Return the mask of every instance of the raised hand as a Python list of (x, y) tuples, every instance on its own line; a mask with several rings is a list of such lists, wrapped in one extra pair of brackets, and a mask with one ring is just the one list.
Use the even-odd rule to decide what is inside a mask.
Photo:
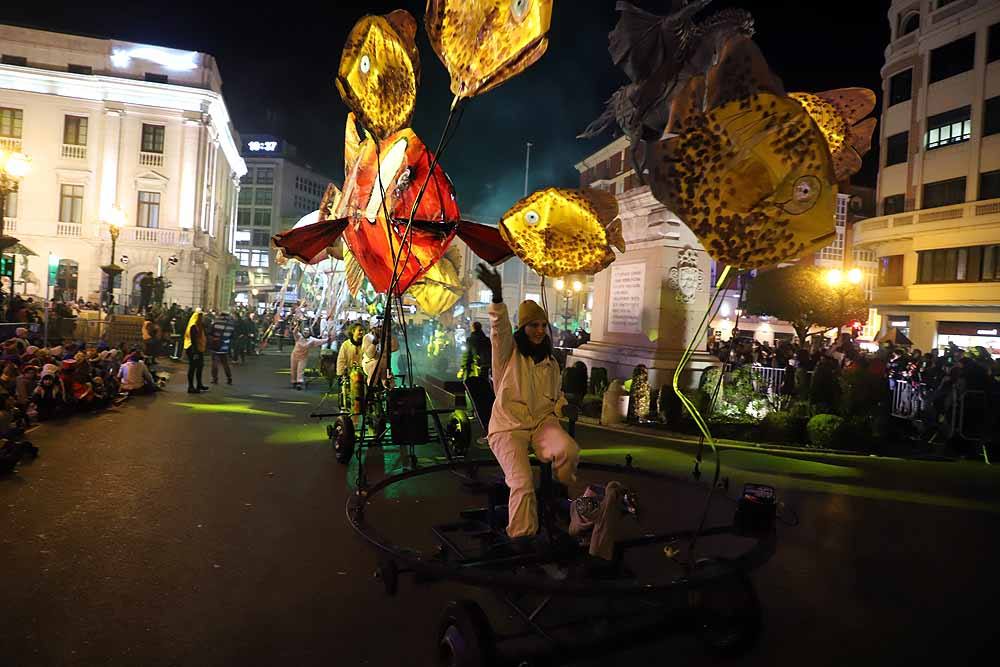
[(502, 280), (498, 271), (489, 267), (483, 263), (479, 263), (476, 272), (477, 278), (492, 291), (494, 297), (493, 301), (498, 301), (502, 292)]

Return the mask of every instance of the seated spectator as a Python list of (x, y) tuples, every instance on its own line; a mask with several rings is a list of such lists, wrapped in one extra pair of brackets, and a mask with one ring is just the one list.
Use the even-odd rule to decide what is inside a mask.
[(38, 385), (33, 393), (32, 401), (39, 420), (45, 421), (62, 415), (66, 408), (65, 396), (62, 388), (62, 384), (58, 377), (54, 366), (48, 365), (42, 372)]
[(140, 353), (136, 352), (131, 354), (126, 358), (119, 371), (119, 377), (121, 381), (121, 391), (131, 394), (151, 393), (156, 390), (155, 382)]

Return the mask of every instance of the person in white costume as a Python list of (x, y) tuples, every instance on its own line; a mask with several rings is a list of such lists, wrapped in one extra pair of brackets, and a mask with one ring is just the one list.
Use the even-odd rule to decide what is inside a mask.
[(488, 438), (491, 449), (504, 471), (505, 481), (510, 490), (507, 534), (512, 538), (530, 537), (538, 532), (537, 503), (528, 452), (531, 446), (540, 460), (552, 463), (556, 478), (566, 486), (575, 482), (579, 451), (578, 445), (559, 423), (559, 416), (573, 417), (574, 407), (568, 404), (561, 390), (561, 370), (553, 354), (547, 330), (548, 316), (536, 302), (528, 300), (521, 303), (518, 309), (518, 330), (513, 333), (506, 306), (502, 299), (502, 282), (499, 273), (480, 263), (476, 275), (493, 292), (489, 312), (491, 325), (492, 369), (496, 396), (488, 428)]
[(290, 375), (293, 389), (302, 390), (304, 387), (304, 373), (308, 358), (310, 349), (329, 343), (333, 339), (329, 334), (327, 338), (306, 337), (301, 331), (301, 327), (297, 327), (294, 334), (295, 343), (290, 354)]

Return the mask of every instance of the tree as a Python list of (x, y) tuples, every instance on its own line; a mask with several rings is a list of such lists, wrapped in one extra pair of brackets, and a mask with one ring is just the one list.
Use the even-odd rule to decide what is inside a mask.
[(860, 285), (849, 285), (834, 288), (827, 284), (823, 270), (813, 265), (796, 265), (760, 272), (750, 282), (743, 308), (747, 314), (772, 316), (790, 323), (803, 344), (810, 335), (825, 332), (854, 320), (866, 320), (868, 311), (868, 302)]

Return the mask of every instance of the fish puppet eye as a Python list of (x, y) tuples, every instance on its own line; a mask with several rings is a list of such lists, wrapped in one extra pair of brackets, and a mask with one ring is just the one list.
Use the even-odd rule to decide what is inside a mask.
[(512, 16), (518, 22), (523, 21), (529, 12), (531, 4), (531, 0), (511, 0), (511, 6), (510, 8)]
[(524, 218), (526, 223), (531, 226), (534, 226), (538, 224), (540, 220), (540, 216), (537, 212), (533, 210), (528, 210), (525, 214)]
[(822, 190), (822, 185), (818, 178), (808, 175), (797, 178), (792, 187), (791, 199), (777, 205), (786, 213), (792, 215), (800, 215), (812, 209), (820, 197)]
[(368, 74), (371, 68), (371, 62), (369, 57), (367, 54), (363, 54), (360, 60), (359, 67), (362, 74)]

